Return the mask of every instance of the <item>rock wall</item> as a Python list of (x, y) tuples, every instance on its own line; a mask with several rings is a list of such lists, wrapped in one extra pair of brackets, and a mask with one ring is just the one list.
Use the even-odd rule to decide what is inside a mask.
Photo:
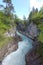
[(12, 52), (17, 50), (18, 46), (18, 44), (17, 43), (22, 40), (17, 34), (16, 34), (14, 38), (13, 37), (13, 41), (11, 41), (2, 48), (0, 48), (0, 63), (4, 58), (4, 57), (11, 53)]
[(39, 43), (36, 43), (38, 41), (34, 42), (35, 43), (37, 44), (35, 45), (34, 46), (32, 50), (31, 49), (29, 54), (29, 51), (26, 55), (26, 65), (43, 65), (43, 57), (41, 55), (40, 56), (38, 52), (36, 52), (37, 47), (38, 49)]

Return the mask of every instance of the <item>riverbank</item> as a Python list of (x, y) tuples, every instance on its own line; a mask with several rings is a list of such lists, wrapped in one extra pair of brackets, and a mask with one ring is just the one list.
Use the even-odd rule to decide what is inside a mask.
[(34, 38), (26, 32), (20, 31), (19, 32), (24, 35), (33, 40)]
[[(43, 63), (42, 64), (43, 60), (42, 57), (37, 53), (36, 52), (37, 47), (38, 49), (39, 43), (36, 39), (34, 42), (33, 40), (33, 47), (30, 51), (30, 52), (27, 53), (25, 57), (26, 57), (26, 65), (42, 65)], [(17, 50), (18, 46), (18, 44), (17, 43), (23, 39), (19, 38), (21, 37), (16, 34), (14, 38), (13, 37), (13, 41), (12, 41), (2, 49), (0, 50), (3, 52), (1, 52), (0, 56), (1, 54), (0, 58), (1, 56), (0, 61), (2, 61), (4, 57), (5, 57), (12, 52)], [(2, 50), (3, 50), (4, 51), (2, 51)], [(42, 60), (42, 61), (41, 62), (41, 60)]]
[[(22, 39), (21, 43), (19, 40), (18, 45), (18, 49), (12, 53), (10, 54), (6, 57), (4, 59), (2, 62), (3, 65), (18, 65), (16, 64), (21, 65), (25, 65), (26, 63), (25, 59), (25, 55), (26, 55), (29, 50), (30, 52), (30, 48), (31, 50), (33, 46), (32, 45), (32, 40), (28, 38), (24, 35), (20, 33), (18, 31), (16, 32), (18, 36), (19, 35)], [(19, 58), (19, 59), (18, 60), (18, 58)]]
[(21, 32), (19, 33), (23, 33), (22, 34), (27, 36), (29, 38), (33, 40), (33, 44), (32, 42), (33, 48), (30, 50), (31, 51), (26, 54), (26, 65), (43, 65), (43, 56), (40, 55), (37, 51), (37, 50), (39, 47), (41, 43), (41, 42), (38, 41), (37, 38), (34, 38), (34, 39), (29, 35), (24, 32), (19, 31)]
[(17, 50), (18, 46), (18, 44), (17, 43), (22, 40), (17, 34), (16, 34), (14, 38), (12, 39), (14, 40), (10, 40), (7, 44), (2, 47), (4, 48), (0, 48), (0, 63), (4, 58), (5, 57), (12, 52)]
[(36, 41), (34, 41), (33, 46), (34, 47), (30, 50), (31, 51), (27, 53), (26, 56), (26, 65), (43, 65), (43, 56), (40, 55), (37, 51), (38, 48), (40, 44), (40, 42)]

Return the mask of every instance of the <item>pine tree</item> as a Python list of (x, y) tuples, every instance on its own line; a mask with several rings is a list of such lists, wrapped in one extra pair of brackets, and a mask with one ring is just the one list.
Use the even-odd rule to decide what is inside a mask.
[(6, 5), (4, 9), (5, 14), (9, 16), (14, 10), (14, 8), (11, 0), (3, 0), (4, 3), (6, 3)]

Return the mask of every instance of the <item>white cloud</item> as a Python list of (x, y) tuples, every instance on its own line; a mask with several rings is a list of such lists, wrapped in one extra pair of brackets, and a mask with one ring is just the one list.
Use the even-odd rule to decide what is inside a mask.
[(42, 7), (43, 5), (43, 0), (30, 0), (30, 11), (34, 5), (35, 8), (41, 9), (39, 8)]

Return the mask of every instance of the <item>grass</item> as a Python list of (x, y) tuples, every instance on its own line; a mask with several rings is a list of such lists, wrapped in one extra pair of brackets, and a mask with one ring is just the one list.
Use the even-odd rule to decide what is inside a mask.
[(43, 43), (43, 32), (40, 32), (38, 39), (40, 41)]
[(11, 37), (0, 37), (0, 48), (1, 48), (10, 42), (12, 39)]
[(6, 32), (7, 32), (8, 29), (10, 29), (10, 26), (6, 24), (4, 24), (1, 20), (0, 22), (0, 48), (1, 48), (5, 45), (9, 43), (9, 42), (12, 38), (11, 37), (9, 38), (2, 35)]

